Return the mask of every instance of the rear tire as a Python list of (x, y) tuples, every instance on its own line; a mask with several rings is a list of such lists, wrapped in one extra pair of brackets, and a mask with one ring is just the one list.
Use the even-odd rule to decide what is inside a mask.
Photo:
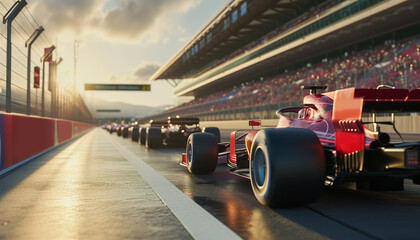
[(151, 149), (152, 148), (156, 148), (160, 147), (162, 143), (162, 139), (161, 128), (157, 127), (150, 127), (146, 129), (146, 147)]
[(132, 141), (137, 142), (138, 142), (139, 138), (139, 131), (140, 129), (138, 127), (134, 128), (133, 126), (131, 137)]
[(303, 206), (314, 202), (318, 200), (323, 190), (325, 175), (325, 161), (324, 152), (317, 136), (311, 131), (306, 129), (288, 128), (280, 129), (267, 129), (259, 131), (256, 135), (251, 146), (250, 161), (250, 169), (251, 183), (254, 194), (258, 201), (264, 205), (271, 207), (290, 207)]
[(187, 163), (188, 169), (191, 173), (196, 174), (209, 174), (215, 171), (217, 166), (218, 156), (218, 147), (217, 143), (216, 138), (213, 134), (207, 133), (194, 133), (189, 136), (187, 143), (186, 149), (187, 157)]
[(218, 143), (220, 143), (220, 130), (216, 127), (205, 127), (203, 130), (203, 132), (210, 133), (214, 135), (215, 135), (217, 142)]
[(129, 131), (127, 127), (124, 127), (122, 130), (122, 137), (124, 138), (128, 138), (129, 136)]
[(139, 142), (141, 145), (145, 145), (146, 141), (146, 129), (147, 128), (143, 127), (141, 129), (140, 127), (139, 134)]

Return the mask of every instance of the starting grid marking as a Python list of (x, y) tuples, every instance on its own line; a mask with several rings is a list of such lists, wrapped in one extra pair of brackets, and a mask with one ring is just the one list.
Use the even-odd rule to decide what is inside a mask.
[(141, 159), (111, 137), (102, 132), (110, 141), (119, 152), (131, 163), (141, 176), (155, 192), (184, 226), (186, 230), (190, 233), (193, 238), (198, 239), (241, 239), (240, 237), (221, 222), (188, 197), (181, 191)]

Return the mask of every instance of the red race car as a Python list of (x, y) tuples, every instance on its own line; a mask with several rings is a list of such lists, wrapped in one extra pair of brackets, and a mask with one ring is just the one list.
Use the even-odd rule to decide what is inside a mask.
[(212, 127), (207, 127), (202, 130), (199, 126), (199, 119), (197, 118), (168, 117), (168, 121), (150, 121), (150, 127), (147, 127), (144, 133), (140, 132), (142, 138), (144, 134), (144, 141), (147, 148), (157, 148), (162, 146), (177, 147), (185, 147), (188, 137), (192, 134), (198, 132), (204, 132), (214, 134), (218, 140), (220, 137), (220, 133), (218, 128)]
[[(359, 187), (375, 190), (403, 190), (403, 178), (411, 178), (415, 184), (420, 184), (420, 141), (406, 143), (395, 128), (395, 112), (420, 112), (420, 89), (410, 90), (384, 87), (376, 89), (363, 89), (351, 88), (318, 94), (319, 90), (326, 89), (326, 86), (308, 86), (302, 88), (311, 90), (311, 94), (304, 97), (303, 105), (279, 109), (276, 113), (279, 118), (278, 126), (272, 127), (262, 126), (260, 121), (248, 121), (253, 130), (239, 130), (231, 133), (230, 142), (218, 143), (214, 135), (207, 133), (194, 133), (188, 139), (186, 151), (183, 155), (181, 165), (185, 165), (192, 174), (208, 174), (215, 171), (218, 161), (225, 159), (232, 173), (249, 178), (255, 196), (260, 203), (272, 207), (281, 207), (302, 206), (317, 201), (322, 193), (324, 185), (336, 186), (348, 181)], [(401, 141), (391, 143), (389, 134), (380, 131), (380, 125), (391, 125)], [(377, 121), (377, 113), (389, 113), (390, 121)], [(362, 122), (362, 113), (372, 113), (372, 122)], [(363, 124), (373, 124), (373, 130), (368, 128)], [(264, 128), (261, 130), (254, 130), (256, 126)]]

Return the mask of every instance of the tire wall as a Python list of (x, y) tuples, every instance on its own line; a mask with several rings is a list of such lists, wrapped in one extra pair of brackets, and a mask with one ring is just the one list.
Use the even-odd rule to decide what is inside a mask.
[(95, 125), (65, 120), (15, 114), (0, 113), (0, 153), (1, 157), (0, 166), (0, 170), (5, 169), (30, 157), (69, 140), (85, 132), (94, 127)]

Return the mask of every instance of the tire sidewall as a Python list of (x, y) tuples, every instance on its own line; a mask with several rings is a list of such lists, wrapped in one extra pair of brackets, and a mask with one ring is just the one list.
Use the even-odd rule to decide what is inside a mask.
[(187, 160), (187, 167), (189, 171), (189, 172), (193, 173), (194, 169), (194, 163), (192, 161), (194, 156), (193, 153), (193, 146), (192, 142), (193, 138), (193, 134), (191, 134), (187, 140), (186, 148)]
[(154, 127), (150, 127), (146, 129), (146, 147), (149, 148), (156, 148), (161, 146), (162, 142), (161, 128)]
[[(267, 129), (259, 131), (256, 135), (251, 146), (250, 157), (250, 175), (252, 188), (255, 195), (259, 202), (270, 207), (287, 207), (302, 206), (316, 201), (320, 196), (322, 192), (325, 178), (325, 158), (323, 149), (318, 138), (312, 131), (305, 129), (284, 128), (282, 129)], [(255, 160), (255, 156), (259, 149), (264, 153), (266, 164), (266, 183), (262, 187), (258, 187), (256, 177)]]
[[(269, 194), (270, 185), (272, 185), (271, 176), (271, 168), (272, 170), (269, 151), (267, 147), (266, 140), (264, 132), (260, 131), (255, 137), (259, 141), (254, 141), (251, 147), (250, 166), (250, 175), (252, 188), (255, 196), (260, 203), (266, 204), (266, 200), (270, 197)], [(264, 184), (260, 187), (255, 178), (256, 176), (256, 172), (255, 174), (256, 168), (255, 156), (258, 151), (262, 151), (266, 165), (265, 176)]]
[(141, 129), (140, 127), (139, 134), (139, 142), (141, 145), (145, 145), (146, 139), (146, 131), (147, 129), (143, 127)]
[(190, 172), (194, 174), (208, 174), (215, 171), (217, 164), (218, 154), (216, 137), (212, 134), (208, 133), (203, 133), (194, 133), (190, 135), (187, 141), (186, 151), (187, 153), (187, 167)]

